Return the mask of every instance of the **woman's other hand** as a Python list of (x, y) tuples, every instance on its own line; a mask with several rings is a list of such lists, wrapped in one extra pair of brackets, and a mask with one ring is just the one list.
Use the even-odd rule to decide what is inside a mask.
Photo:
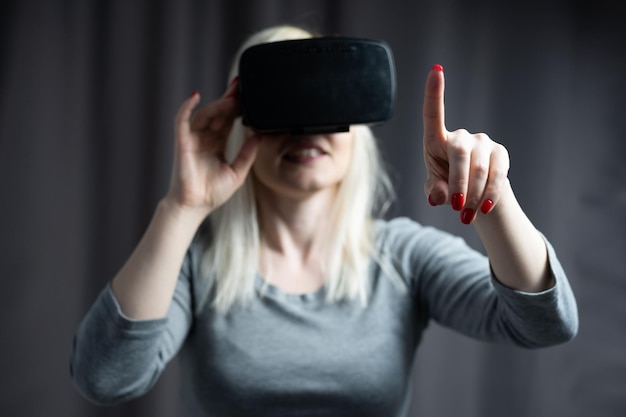
[(200, 103), (200, 94), (196, 91), (181, 105), (175, 120), (175, 146), (174, 161), (170, 187), (166, 199), (184, 209), (192, 209), (198, 212), (204, 217), (231, 197), (244, 181), (256, 156), (259, 138), (256, 134), (248, 138), (232, 163), (228, 163), (225, 157), (226, 145), (233, 123), (239, 112), (239, 103), (237, 95), (237, 79), (235, 78), (231, 83), (224, 96), (200, 108), (192, 115), (193, 110)]
[(424, 131), (423, 142), (425, 163), (427, 171), (427, 178), (424, 189), (430, 204), (434, 206), (448, 204), (455, 210), (460, 212), (460, 219), (465, 224), (470, 224), (475, 218), (478, 210), (487, 215), (497, 204), (508, 180), (509, 158), (506, 148), (492, 140), (484, 133), (473, 134), (463, 129), (450, 132), (446, 129), (445, 122), (444, 89), (444, 77), (443, 68), (436, 64), (429, 73), (426, 81), (423, 111)]

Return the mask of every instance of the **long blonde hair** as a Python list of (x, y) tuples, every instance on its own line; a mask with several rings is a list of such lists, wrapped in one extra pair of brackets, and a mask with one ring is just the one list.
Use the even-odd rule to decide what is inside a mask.
[[(332, 302), (359, 297), (363, 304), (367, 303), (367, 282), (368, 270), (371, 259), (377, 260), (383, 267), (389, 263), (383, 261), (374, 244), (373, 219), (376, 214), (381, 214), (389, 203), (393, 194), (389, 177), (385, 171), (375, 138), (370, 128), (361, 124), (351, 128), (354, 132), (352, 160), (346, 176), (340, 184), (331, 219), (327, 265), (325, 287), (327, 301)], [(260, 246), (259, 227), (252, 179), (249, 175), (243, 185), (226, 203), (212, 213), (209, 218), (212, 231), (212, 241), (203, 258), (202, 271), (208, 280), (214, 296), (213, 305), (219, 312), (226, 312), (235, 302), (244, 302), (254, 297)], [(230, 80), (237, 75), (239, 57), (244, 50), (252, 45), (283, 40), (310, 38), (313, 34), (300, 28), (282, 25), (266, 29), (251, 36), (243, 44), (236, 55), (229, 76)], [(227, 144), (226, 159), (232, 161), (243, 143), (245, 133), (239, 117), (234, 124)]]

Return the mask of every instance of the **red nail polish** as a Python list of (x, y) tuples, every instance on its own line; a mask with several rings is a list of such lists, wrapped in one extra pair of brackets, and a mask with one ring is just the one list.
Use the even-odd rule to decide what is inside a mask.
[(238, 89), (236, 86), (239, 77), (235, 76), (231, 81), (227, 89), (227, 94), (223, 97), (228, 98), (234, 98), (236, 97), (238, 93)]
[(483, 214), (487, 214), (490, 212), (494, 205), (494, 203), (492, 200), (486, 199), (481, 206), (480, 210)]
[(433, 202), (432, 195), (429, 194), (428, 197), (428, 203), (432, 206), (436, 206), (438, 205), (434, 200)]
[(460, 211), (463, 207), (465, 203), (465, 198), (464, 194), (460, 193), (456, 193), (452, 195), (451, 200), (451, 204), (453, 209), (457, 211)]
[(195, 90), (191, 93), (190, 98), (195, 96), (199, 94), (199, 91), (197, 90)]
[(475, 212), (474, 210), (469, 208), (465, 208), (461, 213), (461, 222), (464, 224), (468, 225), (474, 220), (475, 216)]
[(435, 64), (432, 68), (432, 69), (438, 71), (442, 71), (443, 73), (443, 66), (439, 64)]

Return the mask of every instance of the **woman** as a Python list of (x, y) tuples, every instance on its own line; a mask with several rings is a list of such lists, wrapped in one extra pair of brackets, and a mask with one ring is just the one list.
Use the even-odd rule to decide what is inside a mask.
[[(507, 179), (509, 161), (506, 149), (483, 134), (446, 130), (444, 119), (444, 78), (442, 66), (435, 65), (427, 77), (424, 102), (424, 153), (428, 177), (424, 188), (431, 206), (451, 205), (465, 224), (474, 224), (487, 251), (488, 258), (469, 248), (462, 240), (407, 219), (374, 220), (375, 210), (386, 203), (389, 187), (371, 131), (365, 126), (352, 126), (349, 132), (294, 138), (284, 135), (261, 136), (242, 126), (238, 117), (236, 59), (225, 96), (193, 112), (201, 100), (196, 92), (183, 103), (176, 118), (176, 150), (169, 192), (159, 203), (149, 227), (131, 257), (100, 296), (77, 331), (71, 363), (72, 379), (83, 395), (97, 403), (113, 403), (140, 396), (153, 386), (168, 361), (180, 351), (184, 381), (208, 416), (344, 415), (403, 416), (407, 412), (411, 363), (422, 333), (430, 318), (477, 339), (535, 348), (564, 342), (574, 337), (578, 326), (575, 299), (552, 247), (530, 222), (518, 204)], [(240, 50), (257, 43), (311, 37), (311, 33), (288, 25), (268, 29), (251, 37)]]

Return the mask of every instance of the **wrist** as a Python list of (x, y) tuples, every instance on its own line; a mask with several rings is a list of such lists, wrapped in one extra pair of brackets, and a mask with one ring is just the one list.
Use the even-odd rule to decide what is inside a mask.
[(192, 207), (181, 204), (176, 200), (168, 196), (166, 196), (160, 200), (157, 206), (157, 212), (171, 219), (177, 223), (191, 227), (197, 228), (211, 212), (205, 208)]

